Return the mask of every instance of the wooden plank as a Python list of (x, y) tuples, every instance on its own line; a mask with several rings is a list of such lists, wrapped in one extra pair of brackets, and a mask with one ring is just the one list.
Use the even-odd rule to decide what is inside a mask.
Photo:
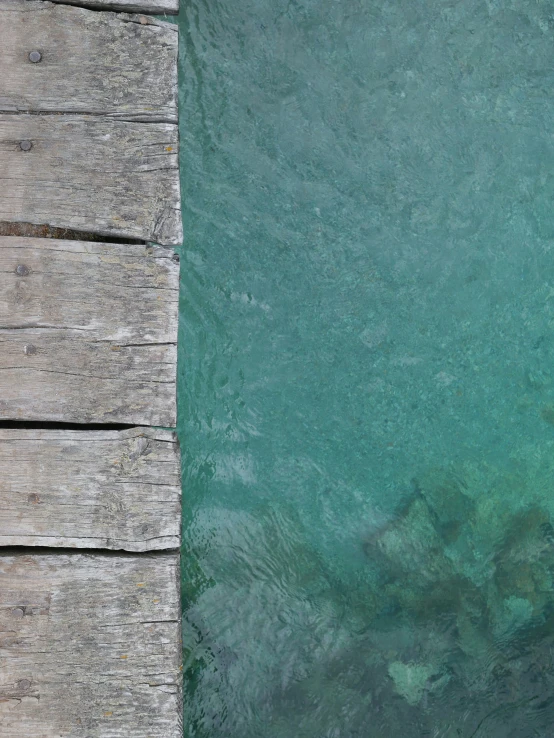
[(65, 3), (69, 5), (78, 5), (101, 10), (108, 10), (134, 12), (177, 14), (179, 10), (179, 0), (51, 0), (55, 3)]
[[(2, 73), (0, 84), (0, 111), (85, 113), (138, 121), (177, 122), (177, 70), (178, 26), (150, 18), (109, 13), (97, 13), (79, 8), (31, 0), (0, 0), (0, 66)], [(28, 56), (33, 50), (42, 54), (39, 63), (31, 63)]]
[(178, 445), (174, 434), (169, 431), (138, 428), (122, 431), (33, 430), (0, 429), (0, 546), (40, 546), (121, 549), (129, 551), (145, 551), (178, 548), (180, 543), (180, 491)]
[[(32, 223), (155, 242), (166, 245), (179, 245), (182, 241), (178, 155), (178, 129), (174, 124), (122, 122), (96, 116), (0, 114), (0, 221)], [(32, 144), (30, 150), (21, 150), (21, 141)]]
[(0, 735), (7, 738), (182, 738), (178, 577), (178, 554), (148, 555), (94, 555), (72, 554), (30, 555), (15, 553), (0, 556)]
[(111, 244), (2, 237), (0, 241), (0, 420), (34, 420), (85, 423), (120, 423), (174, 427), (176, 423), (175, 391), (178, 306), (178, 265), (166, 249), (128, 244)]
[(116, 244), (33, 238), (0, 237), (0, 329), (47, 328), (81, 330), (90, 339), (128, 343), (176, 343), (178, 327), (179, 267), (171, 252), (164, 248), (130, 244)]
[(176, 426), (175, 401), (176, 347), (172, 344), (125, 345), (111, 341), (97, 342), (87, 339), (80, 331), (46, 329), (0, 330), (0, 419), (76, 423), (118, 423), (172, 427)]

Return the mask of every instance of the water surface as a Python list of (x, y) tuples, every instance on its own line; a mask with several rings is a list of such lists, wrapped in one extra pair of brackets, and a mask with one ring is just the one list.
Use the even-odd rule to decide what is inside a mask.
[(542, 738), (553, 735), (554, 641), (554, 70), (553, 65), (554, 3), (534, 0), (182, 0), (180, 105), (184, 229), (180, 369), (180, 406), (185, 518), (184, 574), (185, 738)]

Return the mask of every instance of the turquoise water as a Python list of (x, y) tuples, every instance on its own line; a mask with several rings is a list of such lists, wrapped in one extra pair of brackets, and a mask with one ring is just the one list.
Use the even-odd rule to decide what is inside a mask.
[(182, 0), (180, 101), (184, 226), (179, 404), (185, 511), (184, 575), (185, 738), (520, 738), (554, 736), (554, 147), (554, 2), (531, 0)]

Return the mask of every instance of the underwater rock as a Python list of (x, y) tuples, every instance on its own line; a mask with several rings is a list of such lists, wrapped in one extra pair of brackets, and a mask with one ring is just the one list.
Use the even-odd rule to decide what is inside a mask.
[(515, 631), (529, 623), (533, 615), (533, 606), (529, 600), (515, 596), (511, 596), (503, 601), (503, 611), (497, 614), (494, 624), (494, 632), (496, 637), (504, 637), (512, 635)]
[(447, 546), (456, 541), (462, 532), (463, 528), (471, 523), (475, 514), (475, 501), (465, 493), (462, 482), (451, 475), (439, 471), (430, 478), (416, 482), (416, 487), (427, 504), (429, 512), (433, 519), (436, 531)]
[[(394, 519), (364, 544), (364, 549), (373, 570), (377, 572), (375, 597), (379, 613), (370, 627), (390, 634), (407, 627), (413, 629), (414, 638), (409, 647), (390, 656), (383, 654), (396, 689), (411, 705), (419, 704), (430, 677), (442, 674), (448, 684), (450, 663), (456, 674), (456, 686), (484, 692), (499, 689), (505, 672), (514, 681), (513, 655), (522, 644), (540, 642), (542, 634), (554, 621), (554, 531), (549, 510), (545, 509), (530, 478), (503, 473), (484, 465), (456, 471), (432, 470), (416, 482), (414, 493), (399, 509)], [(424, 636), (425, 631), (436, 629), (439, 622), (445, 634), (441, 641), (432, 642)]]
[(427, 664), (404, 663), (397, 661), (390, 664), (388, 670), (397, 691), (411, 705), (415, 705), (419, 703), (424, 695), (430, 679), (437, 671), (435, 667)]

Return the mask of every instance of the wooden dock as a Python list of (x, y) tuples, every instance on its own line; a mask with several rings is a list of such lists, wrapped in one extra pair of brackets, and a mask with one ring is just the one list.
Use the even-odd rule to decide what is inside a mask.
[(0, 737), (13, 738), (182, 738), (179, 563), (181, 500), (179, 453), (175, 432), (179, 264), (172, 247), (182, 243), (178, 150), (177, 70), (178, 26), (155, 19), (153, 13), (177, 13), (179, 0), (0, 0)]

